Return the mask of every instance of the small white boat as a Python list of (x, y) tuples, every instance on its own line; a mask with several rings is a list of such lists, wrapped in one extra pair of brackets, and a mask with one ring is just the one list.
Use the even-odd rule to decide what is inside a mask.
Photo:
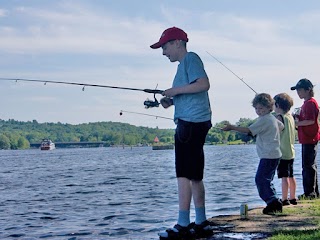
[(48, 139), (44, 139), (41, 143), (40, 148), (40, 150), (51, 150), (55, 149), (55, 145), (52, 141)]

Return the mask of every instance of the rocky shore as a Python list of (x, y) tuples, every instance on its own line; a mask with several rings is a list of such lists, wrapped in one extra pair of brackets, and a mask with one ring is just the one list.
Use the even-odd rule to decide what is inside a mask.
[[(283, 213), (274, 215), (266, 215), (262, 214), (263, 207), (249, 210), (247, 219), (241, 219), (240, 215), (231, 215), (227, 216), (221, 215), (209, 219), (214, 229), (214, 235), (206, 240), (214, 240), (243, 239), (247, 240), (266, 239), (271, 236), (274, 231), (281, 230), (299, 230), (316, 229), (320, 227), (316, 223), (320, 221), (320, 216), (316, 216), (307, 213), (313, 212), (312, 202), (308, 201), (298, 202), (296, 206), (292, 205), (284, 207)], [(290, 208), (295, 208), (294, 211), (290, 211)]]

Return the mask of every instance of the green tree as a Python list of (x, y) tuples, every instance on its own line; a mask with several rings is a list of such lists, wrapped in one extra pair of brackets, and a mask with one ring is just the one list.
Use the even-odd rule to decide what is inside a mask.
[(223, 140), (223, 138), (221, 134), (217, 132), (213, 132), (210, 136), (209, 140), (211, 141), (209, 142), (216, 143), (221, 143)]
[[(253, 120), (246, 118), (240, 118), (240, 119), (237, 123), (238, 126), (244, 127), (248, 127), (256, 120)], [(239, 139), (246, 143), (247, 143), (252, 140), (252, 136), (250, 136), (247, 134), (241, 133), (237, 133), (237, 139)]]
[(26, 149), (30, 148), (30, 144), (27, 139), (21, 136), (20, 136), (18, 140), (17, 145), (18, 149)]
[(10, 149), (11, 145), (10, 147), (10, 140), (6, 135), (2, 134), (0, 134), (0, 149)]
[(11, 149), (18, 149), (18, 141), (20, 136), (18, 134), (14, 133), (10, 134), (8, 134), (9, 140), (10, 138), (10, 143)]

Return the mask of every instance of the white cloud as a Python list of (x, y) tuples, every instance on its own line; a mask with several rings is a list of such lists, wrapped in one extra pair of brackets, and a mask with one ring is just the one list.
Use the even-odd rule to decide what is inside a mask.
[[(153, 50), (148, 47), (158, 40), (163, 30), (171, 26), (177, 26), (186, 30), (190, 39), (188, 50), (197, 52), (203, 60), (211, 81), (210, 95), (212, 103), (214, 122), (225, 120), (236, 122), (241, 117), (255, 118), (255, 113), (250, 103), (255, 94), (249, 88), (209, 55), (208, 52), (214, 55), (258, 92), (267, 92), (274, 95), (280, 92), (287, 92), (294, 97), (295, 103), (300, 105), (301, 101), (289, 88), (303, 77), (309, 77), (317, 86), (316, 80), (320, 74), (317, 62), (320, 51), (319, 26), (315, 23), (319, 22), (320, 15), (318, 9), (301, 10), (299, 14), (291, 14), (290, 9), (282, 15), (276, 16), (266, 9), (261, 16), (252, 9), (255, 14), (248, 14), (250, 8), (244, 13), (234, 7), (231, 12), (217, 8), (188, 8), (189, 4), (175, 8), (168, 2), (154, 3), (145, 6), (146, 10), (134, 15), (135, 9), (117, 11), (109, 3), (108, 7), (86, 1), (61, 1), (57, 4), (25, 7), (17, 6), (8, 10), (0, 9), (2, 24), (0, 28), (0, 53), (4, 56), (0, 59), (1, 73), (9, 77), (18, 77), (53, 80), (84, 82), (138, 88), (154, 88), (158, 84), (159, 89), (170, 88), (178, 64), (171, 64), (163, 55), (161, 49)], [(96, 90), (88, 88), (83, 94), (77, 87), (51, 86), (47, 96), (34, 91), (33, 99), (54, 100), (54, 92), (59, 91), (59, 101), (66, 102), (50, 112), (48, 118), (64, 122), (83, 122), (99, 120), (124, 121), (133, 124), (154, 126), (155, 120), (128, 114), (124, 117), (119, 118), (118, 111), (123, 110), (148, 113), (172, 117), (173, 111), (160, 108), (145, 110), (143, 106), (143, 100), (154, 97), (149, 94), (116, 90)], [(10, 100), (11, 108), (4, 107), (4, 116), (12, 116), (20, 120), (26, 119), (31, 113), (25, 111), (10, 113), (10, 109), (15, 109), (19, 107)], [(34, 108), (33, 117), (38, 116), (40, 121), (49, 121), (40, 113), (47, 108), (39, 105)], [(25, 94), (22, 89), (18, 92), (27, 98), (29, 92), (36, 86), (24, 84)], [(68, 101), (70, 93), (82, 105), (75, 107)], [(156, 119), (160, 126), (173, 126), (171, 121)], [(4, 91), (0, 99), (11, 99)], [(69, 110), (72, 107), (76, 110), (71, 114)], [(148, 14), (153, 13), (158, 13), (153, 16)]]
[[(146, 27), (140, 28), (136, 26), (143, 26), (148, 23), (138, 18), (132, 19), (127, 19), (122, 16), (110, 16), (107, 12), (102, 15), (97, 15), (97, 13), (78, 7), (73, 6), (69, 9), (55, 10), (22, 7), (18, 8), (20, 25), (13, 27), (5, 26), (6, 31), (1, 31), (0, 48), (6, 51), (10, 49), (15, 52), (22, 52), (26, 53), (35, 52), (41, 53), (66, 52), (88, 53), (111, 54), (125, 53), (128, 54), (133, 53), (138, 54), (140, 50), (144, 48), (140, 42), (143, 42), (149, 31)], [(33, 19), (29, 22), (25, 19)], [(8, 18), (12, 17), (9, 14)], [(10, 14), (15, 15), (15, 13)]]
[(5, 17), (7, 15), (7, 11), (5, 9), (1, 9), (0, 7), (0, 17)]

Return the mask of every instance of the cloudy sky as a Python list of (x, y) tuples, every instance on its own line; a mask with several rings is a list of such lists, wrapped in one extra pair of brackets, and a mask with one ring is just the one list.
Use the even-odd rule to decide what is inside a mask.
[[(251, 102), (256, 92), (265, 92), (274, 95), (281, 92), (287, 92), (293, 97), (296, 108), (303, 103), (290, 88), (301, 78), (309, 78), (315, 85), (316, 99), (320, 94), (320, 69), (319, 65), (320, 47), (320, 2), (316, 0), (302, 1), (298, 0), (268, 1), (243, 0), (239, 1), (226, 0), (178, 1), (166, 0), (162, 1), (122, 0), (113, 1), (89, 0), (0, 0), (0, 78), (19, 78), (74, 82), (144, 89), (151, 88), (165, 89), (170, 88), (178, 63), (172, 63), (162, 55), (161, 49), (153, 50), (149, 46), (157, 41), (164, 29), (174, 26), (184, 29), (189, 36), (188, 50), (198, 53), (202, 59), (211, 82), (210, 97), (213, 113), (213, 124), (225, 120), (235, 123), (242, 117), (254, 119), (256, 115)], [(107, 121), (128, 123), (132, 125), (165, 128), (175, 128), (174, 124), (171, 120), (130, 113), (119, 114), (120, 110), (172, 118), (174, 109), (157, 108), (145, 109), (143, 103), (148, 98), (152, 99), (153, 95), (144, 92), (91, 87), (87, 87), (82, 92), (82, 87), (65, 85), (7, 81), (0, 80), (0, 119), (13, 119), (21, 121), (57, 122), (74, 124)], [(213, 58), (215, 57), (246, 82), (254, 91)]]

